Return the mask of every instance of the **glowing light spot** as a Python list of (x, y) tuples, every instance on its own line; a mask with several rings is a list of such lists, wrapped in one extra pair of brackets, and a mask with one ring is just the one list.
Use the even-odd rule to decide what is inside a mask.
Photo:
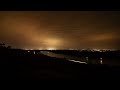
[(43, 50), (43, 48), (39, 48), (38, 50)]
[(102, 58), (100, 58), (100, 64), (103, 64)]
[(56, 48), (53, 48), (51, 47), (46, 50), (56, 50)]
[(30, 52), (29, 50), (28, 52)]
[(88, 61), (88, 57), (86, 57), (87, 62)]
[(33, 53), (35, 54), (35, 50)]
[(44, 44), (50, 47), (54, 47), (55, 45), (55, 47), (60, 45), (61, 44), (59, 39), (56, 39), (52, 38), (50, 39), (44, 39)]
[(26, 50), (30, 50), (28, 49), (23, 49)]

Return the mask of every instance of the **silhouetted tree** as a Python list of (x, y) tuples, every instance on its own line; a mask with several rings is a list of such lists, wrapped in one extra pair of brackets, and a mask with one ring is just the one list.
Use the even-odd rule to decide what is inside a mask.
[(5, 47), (5, 44), (4, 43), (0, 43), (0, 47)]
[(6, 47), (9, 49), (11, 49), (11, 46)]

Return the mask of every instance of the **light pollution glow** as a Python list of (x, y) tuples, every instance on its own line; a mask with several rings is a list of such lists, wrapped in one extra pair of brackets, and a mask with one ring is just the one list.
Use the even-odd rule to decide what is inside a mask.
[(120, 27), (120, 12), (104, 12), (100, 11), (96, 12), (90, 11), (92, 12), (84, 11), (68, 11), (70, 12), (64, 11), (43, 11), (30, 12), (14, 11), (10, 11), (2, 12), (1, 10), (0, 15), (0, 41), (17, 48), (36, 49), (44, 49), (48, 48), (53, 49), (65, 49), (74, 48), (78, 49), (89, 48), (100, 48), (100, 49), (104, 48), (108, 49), (111, 48), (120, 48), (120, 35), (119, 37), (120, 31), (119, 32)]

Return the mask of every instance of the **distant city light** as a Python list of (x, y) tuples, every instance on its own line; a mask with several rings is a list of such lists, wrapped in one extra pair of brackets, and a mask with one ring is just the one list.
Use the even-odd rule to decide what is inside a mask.
[(100, 49), (94, 49), (94, 51), (100, 51)]
[(35, 50), (33, 53), (35, 54)]
[(26, 51), (29, 52), (31, 51)]
[(69, 50), (75, 50), (71, 48), (70, 48)]
[(49, 47), (51, 48), (47, 48), (47, 50), (56, 50), (56, 48), (55, 48)]
[(32, 50), (34, 49), (30, 49), (28, 50)]
[(30, 50), (28, 49), (23, 49), (26, 50)]

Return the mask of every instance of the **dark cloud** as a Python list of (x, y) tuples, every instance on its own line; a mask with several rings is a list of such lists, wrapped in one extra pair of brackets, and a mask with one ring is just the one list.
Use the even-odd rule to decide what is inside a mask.
[(23, 48), (46, 48), (50, 47), (59, 48), (105, 48), (120, 48), (120, 35), (119, 37), (120, 31), (120, 12), (118, 11), (28, 11), (30, 12), (24, 11), (14, 11), (2, 12), (1, 10), (0, 15), (0, 41), (10, 45), (14, 47)]

